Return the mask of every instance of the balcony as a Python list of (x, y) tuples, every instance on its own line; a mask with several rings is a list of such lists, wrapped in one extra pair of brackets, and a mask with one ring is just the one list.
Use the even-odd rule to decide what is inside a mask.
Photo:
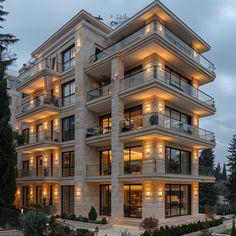
[[(193, 181), (197, 180), (200, 181), (214, 181), (214, 172), (211, 167), (201, 166), (191, 166), (191, 164), (182, 162), (180, 163), (173, 163), (175, 162), (167, 163), (164, 159), (155, 159), (135, 160), (128, 162), (120, 162), (119, 167), (119, 176), (121, 180), (132, 180), (136, 181), (157, 179), (160, 180)], [(111, 181), (111, 166), (105, 165), (101, 167), (97, 164), (88, 164), (86, 167), (86, 177), (88, 182), (102, 182)]]
[(98, 146), (106, 144), (107, 146), (107, 142), (110, 142), (111, 136), (111, 127), (102, 127), (94, 126), (96, 127), (87, 128), (86, 133), (86, 140), (87, 144), (89, 144), (93, 145)]
[(17, 180), (37, 181), (41, 181), (42, 179), (47, 180), (45, 179), (52, 180), (56, 180), (59, 176), (59, 168), (57, 167), (52, 167), (54, 168), (48, 167), (41, 167), (37, 168), (23, 169), (18, 169), (17, 174)]
[(87, 165), (86, 166), (86, 179), (93, 182), (95, 181), (99, 182), (104, 181), (111, 181), (111, 165), (105, 165), (103, 164), (100, 168), (99, 164), (89, 164)]
[(114, 53), (114, 52), (122, 50), (124, 48), (136, 43), (147, 36), (153, 33), (155, 33), (161, 37), (162, 39), (168, 43), (170, 47), (174, 47), (179, 51), (189, 58), (193, 63), (196, 63), (204, 69), (211, 73), (213, 75), (215, 75), (214, 71), (215, 69), (214, 65), (207, 59), (173, 33), (166, 27), (158, 21), (154, 20), (142, 28), (131, 35), (122, 40), (115, 44), (105, 49), (97, 54), (90, 57), (90, 61), (93, 62), (98, 61)]
[[(161, 67), (157, 66), (153, 66), (131, 76), (125, 78), (120, 81), (121, 85), (120, 84), (121, 90), (120, 95), (123, 100), (129, 102), (133, 102), (138, 98), (142, 99), (143, 97), (157, 94), (164, 99), (176, 103), (178, 103), (190, 110), (194, 111), (200, 115), (205, 115), (215, 112), (215, 102), (214, 98), (194, 87), (183, 78), (181, 76), (177, 76), (173, 74)], [(138, 92), (139, 96), (136, 96)]]
[(101, 87), (99, 87), (88, 92), (87, 95), (87, 107), (91, 110), (95, 112), (103, 112), (108, 108), (111, 106), (111, 84), (109, 84)]
[(30, 62), (22, 68), (20, 73), (19, 78), (22, 82), (17, 85), (17, 90), (27, 94), (33, 93), (36, 89), (41, 89), (48, 85), (48, 77), (46, 82), (45, 78), (46, 76), (50, 76), (51, 80), (51, 84), (52, 83), (58, 80), (60, 73), (60, 68), (59, 63), (52, 62), (52, 60), (45, 58), (47, 59), (41, 59)]
[(47, 95), (42, 95), (34, 98), (29, 101), (24, 102), (24, 103), (17, 107), (17, 113), (16, 118), (20, 121), (30, 123), (35, 121), (39, 119), (43, 119), (49, 116), (51, 116), (59, 113), (60, 107), (60, 99), (56, 97), (50, 97)]
[(162, 139), (172, 141), (178, 143), (187, 142), (191, 146), (200, 148), (201, 147), (213, 147), (215, 144), (215, 138), (213, 133), (209, 131), (187, 124), (171, 118), (163, 114), (155, 112), (140, 116), (134, 117), (130, 120), (124, 120), (120, 122), (120, 132), (121, 132), (120, 136), (122, 140), (130, 139), (132, 138), (136, 139), (140, 138), (140, 140), (149, 137), (157, 136)]
[(50, 149), (55, 149), (57, 148), (60, 141), (59, 133), (58, 132), (42, 131), (41, 132), (33, 133), (32, 133), (28, 135), (21, 135), (21, 134), (16, 137), (16, 141), (17, 151), (22, 150), (26, 153), (40, 151)]

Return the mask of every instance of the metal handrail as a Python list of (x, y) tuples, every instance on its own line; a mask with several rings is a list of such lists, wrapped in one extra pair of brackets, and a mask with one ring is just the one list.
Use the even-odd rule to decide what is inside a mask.
[[(124, 78), (120, 80), (121, 85), (121, 89), (124, 90), (132, 88), (147, 81), (156, 80), (160, 82), (165, 84), (172, 89), (177, 90), (181, 92), (210, 106), (215, 107), (215, 102), (214, 98), (199, 89), (194, 87), (190, 84), (185, 81), (183, 77), (179, 76), (180, 77), (177, 77), (172, 73), (158, 65), (155, 65), (150, 67)], [(179, 80), (180, 84), (175, 83), (175, 79)]]

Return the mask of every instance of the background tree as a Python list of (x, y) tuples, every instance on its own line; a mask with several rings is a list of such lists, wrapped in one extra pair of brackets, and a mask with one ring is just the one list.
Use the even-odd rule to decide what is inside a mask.
[(111, 20), (110, 25), (113, 29), (117, 27), (129, 19), (129, 17), (125, 14), (121, 15), (123, 14), (117, 14), (114, 16), (115, 15), (111, 15)]
[(227, 157), (228, 161), (227, 165), (228, 167), (228, 179), (226, 185), (227, 186), (229, 190), (228, 199), (229, 200), (231, 204), (236, 204), (236, 135), (233, 135), (233, 137), (230, 142), (228, 150), (229, 154)]
[(224, 163), (222, 171), (222, 180), (226, 182), (227, 180), (227, 175), (226, 164)]
[(215, 169), (215, 175), (216, 181), (218, 181), (222, 180), (222, 172), (220, 163), (218, 163)]
[[(9, 98), (7, 92), (7, 83), (4, 78), (7, 67), (12, 64), (15, 59), (16, 61), (16, 56), (10, 52), (9, 45), (16, 43), (18, 40), (15, 36), (9, 33), (5, 34), (2, 32), (0, 34), (0, 99), (1, 103), (0, 110), (0, 192), (1, 204), (5, 206), (10, 206), (13, 202), (15, 197), (16, 185), (16, 168), (16, 155), (13, 136), (12, 128), (10, 124), (10, 120), (11, 114), (9, 108)], [(5, 21), (4, 17), (8, 15), (8, 12), (4, 11), (2, 4), (5, 0), (0, 0), (0, 30), (2, 31), (3, 29), (2, 23)]]
[[(204, 213), (206, 207), (212, 207), (216, 205), (217, 199), (217, 191), (213, 183), (200, 183), (199, 186), (199, 211), (202, 213)], [(214, 153), (212, 149), (206, 149), (202, 151), (199, 160), (199, 165), (208, 169), (208, 171), (214, 173), (214, 161), (215, 157)]]

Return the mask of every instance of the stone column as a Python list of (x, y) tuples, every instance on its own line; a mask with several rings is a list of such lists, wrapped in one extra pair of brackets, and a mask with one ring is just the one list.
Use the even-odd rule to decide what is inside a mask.
[(198, 183), (192, 183), (192, 207), (191, 205), (192, 209), (191, 207), (192, 211), (192, 215), (196, 215), (199, 214), (198, 208), (199, 206), (198, 201), (199, 203), (199, 187)]
[(111, 216), (114, 221), (122, 220), (124, 213), (124, 193), (123, 184), (119, 182), (120, 163), (123, 162), (123, 158), (124, 146), (123, 142), (121, 142), (119, 138), (120, 130), (120, 122), (124, 117), (124, 103), (120, 100), (119, 95), (120, 83), (120, 79), (122, 79), (124, 75), (124, 67), (122, 62), (118, 57), (112, 60), (111, 70), (112, 82), (112, 183), (111, 206)]

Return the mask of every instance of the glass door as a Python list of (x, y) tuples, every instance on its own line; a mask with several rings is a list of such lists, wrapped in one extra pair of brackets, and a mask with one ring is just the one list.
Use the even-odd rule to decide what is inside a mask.
[(41, 156), (36, 156), (36, 176), (38, 177), (42, 177), (43, 175), (43, 157)]
[(138, 184), (136, 185), (124, 185), (124, 216), (127, 217), (138, 218), (142, 218), (142, 185)]
[(36, 186), (36, 203), (39, 204), (43, 204), (42, 191), (42, 186)]
[(22, 206), (27, 207), (29, 206), (29, 186), (23, 186), (22, 189)]
[(107, 175), (111, 175), (111, 171), (112, 155), (112, 151), (110, 150), (105, 150), (100, 152), (100, 175), (103, 176)]
[(110, 216), (111, 214), (111, 185), (100, 185), (100, 215), (106, 215)]

